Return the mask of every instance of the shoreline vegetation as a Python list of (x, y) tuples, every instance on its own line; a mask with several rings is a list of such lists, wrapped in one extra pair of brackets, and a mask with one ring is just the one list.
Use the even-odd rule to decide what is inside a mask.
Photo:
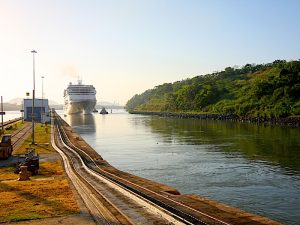
[(300, 115), (300, 60), (289, 61), (283, 60), (276, 60), (272, 63), (262, 64), (247, 64), (241, 67), (227, 67), (222, 71), (204, 75), (197, 76), (180, 81), (159, 85), (140, 94), (134, 95), (127, 103), (125, 108), (129, 113), (152, 114), (166, 116), (172, 116), (182, 118), (191, 118), (228, 120), (245, 122), (286, 125), (295, 126), (299, 127)]
[(293, 116), (282, 118), (274, 118), (252, 117), (241, 117), (237, 115), (233, 114), (209, 114), (205, 113), (189, 112), (182, 113), (176, 112), (153, 112), (147, 111), (149, 112), (137, 111), (129, 111), (130, 114), (138, 114), (145, 115), (158, 116), (165, 117), (186, 118), (191, 118), (205, 120), (209, 119), (210, 120), (215, 120), (232, 121), (236, 122), (253, 123), (259, 124), (274, 125), (287, 126), (296, 127), (300, 127), (300, 116)]

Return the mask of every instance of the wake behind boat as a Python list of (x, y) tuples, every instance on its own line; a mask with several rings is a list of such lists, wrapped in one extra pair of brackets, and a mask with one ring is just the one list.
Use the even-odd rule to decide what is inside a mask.
[(81, 114), (79, 113), (87, 114), (91, 114), (93, 111), (95, 107), (96, 103), (96, 91), (94, 86), (92, 85), (86, 85), (82, 84), (82, 80), (78, 80), (78, 84), (73, 84), (70, 82), (68, 86), (64, 91), (64, 113), (67, 114)]

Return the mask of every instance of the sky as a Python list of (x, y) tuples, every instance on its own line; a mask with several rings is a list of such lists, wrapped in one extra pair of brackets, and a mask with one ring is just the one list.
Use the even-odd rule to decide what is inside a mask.
[(296, 60), (300, 58), (300, 1), (295, 0), (180, 0), (27, 0), (0, 0), (0, 94), (6, 102), (14, 98), (23, 98), (27, 92), (33, 92), (33, 49), (37, 51), (35, 55), (35, 76), (36, 96), (41, 97), (42, 76), (44, 76), (44, 91), (45, 97), (63, 104), (63, 91), (70, 82), (76, 82), (79, 76), (85, 84), (93, 84), (97, 91), (97, 100), (114, 102), (124, 105), (131, 97), (155, 86), (222, 70), (228, 66), (240, 66), (250, 63), (268, 63), (277, 59)]

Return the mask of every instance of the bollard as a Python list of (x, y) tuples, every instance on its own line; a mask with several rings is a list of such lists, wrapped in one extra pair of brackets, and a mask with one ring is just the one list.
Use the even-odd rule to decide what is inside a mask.
[(21, 166), (20, 169), (19, 177), (18, 181), (23, 181), (30, 180), (30, 174), (27, 170), (27, 166)]

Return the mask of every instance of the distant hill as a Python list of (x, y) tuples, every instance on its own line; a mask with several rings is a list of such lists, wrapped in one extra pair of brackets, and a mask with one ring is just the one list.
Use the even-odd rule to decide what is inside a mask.
[(58, 103), (58, 102), (51, 100), (49, 100), (49, 105), (63, 105)]
[[(23, 98), (16, 98), (12, 99), (8, 102), (3, 103), (4, 112), (5, 111), (9, 111), (20, 110), (22, 108)], [(62, 104), (60, 104), (54, 101), (50, 100), (49, 103), (50, 107), (53, 108), (57, 109), (61, 109), (63, 108)]]
[(300, 115), (300, 60), (293, 61), (277, 60), (272, 63), (264, 64), (247, 64), (240, 68), (227, 67), (223, 71), (205, 75), (197, 76), (193, 78), (160, 85), (148, 90), (141, 94), (137, 94), (130, 99), (125, 106), (128, 111), (153, 112), (179, 112), (202, 113), (216, 113), (235, 114), (239, 116), (274, 118), (286, 117), (293, 115)]
[[(11, 99), (8, 103), (18, 105), (22, 105), (23, 101), (23, 98), (13, 98), (15, 99)], [(55, 101), (51, 100), (49, 100), (49, 105), (61, 105)]]
[(61, 104), (52, 104), (54, 105), (50, 104), (49, 106), (50, 108), (54, 108), (56, 110), (62, 110), (63, 109), (63, 105)]
[(23, 100), (23, 98), (13, 98), (15, 99), (11, 99), (8, 103), (17, 105), (21, 105)]
[(95, 107), (97, 109), (99, 109), (103, 107), (107, 108), (116, 109), (122, 109), (125, 107), (118, 104), (119, 103), (114, 103), (106, 101), (100, 101), (102, 102), (98, 102)]
[[(20, 110), (22, 107), (23, 98), (13, 98), (15, 99), (11, 99), (8, 103), (4, 103), (4, 110), (8, 111), (13, 110)], [(114, 103), (106, 101), (102, 101), (97, 103), (96, 108), (100, 109), (100, 108), (104, 107), (106, 108), (119, 109), (124, 108), (124, 106), (120, 106), (118, 103)], [(57, 110), (62, 110), (63, 108), (63, 104), (60, 104), (52, 100), (49, 100), (49, 104), (50, 108), (54, 108)]]
[(22, 106), (20, 105), (8, 103), (3, 103), (3, 107), (4, 111), (8, 111), (21, 110)]
[(97, 105), (104, 106), (115, 105), (113, 103), (106, 101), (100, 101), (102, 102), (97, 102)]

